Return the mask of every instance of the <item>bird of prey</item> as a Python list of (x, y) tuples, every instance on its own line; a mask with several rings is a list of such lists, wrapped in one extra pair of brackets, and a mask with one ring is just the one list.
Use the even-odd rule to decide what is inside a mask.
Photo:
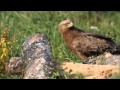
[(59, 30), (64, 39), (64, 42), (65, 40), (67, 46), (72, 52), (76, 54), (82, 59), (87, 59), (93, 56), (97, 56), (101, 54), (105, 54), (103, 53), (108, 52), (112, 54), (120, 54), (120, 46), (117, 45), (111, 38), (107, 37), (97, 34), (83, 31), (84, 30), (79, 29), (76, 27), (75, 26), (72, 20), (68, 19), (66, 20), (65, 20), (59, 23)]

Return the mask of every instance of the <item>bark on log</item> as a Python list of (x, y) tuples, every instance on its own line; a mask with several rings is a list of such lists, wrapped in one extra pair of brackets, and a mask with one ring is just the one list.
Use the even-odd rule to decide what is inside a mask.
[(86, 78), (87, 79), (106, 79), (111, 77), (114, 73), (118, 73), (120, 70), (119, 66), (111, 65), (96, 65), (84, 64), (69, 62), (65, 62), (61, 64), (60, 65), (61, 69), (62, 69), (66, 72), (72, 71), (71, 74), (79, 74), (77, 73), (83, 74)]

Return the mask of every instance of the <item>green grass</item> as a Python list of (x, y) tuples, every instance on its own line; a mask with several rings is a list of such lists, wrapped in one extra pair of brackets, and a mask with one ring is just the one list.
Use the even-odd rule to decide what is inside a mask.
[(76, 79), (74, 78), (79, 79), (84, 79), (85, 77), (81, 74), (77, 73), (79, 74), (68, 74), (72, 71), (67, 72), (63, 72), (63, 70), (61, 69), (54, 69), (52, 72), (52, 74), (50, 78), (51, 79)]
[[(76, 26), (86, 31), (92, 32), (100, 34), (111, 37), (112, 38), (119, 44), (120, 44), (120, 12), (114, 11), (102, 11), (98, 12), (90, 11), (20, 11), (5, 11), (7, 12), (1, 11), (0, 14), (0, 33), (1, 35), (1, 31), (6, 27), (9, 29), (9, 35), (12, 37), (10, 38), (15, 37), (17, 41), (16, 42), (14, 45), (12, 56), (20, 56), (21, 52), (21, 46), (25, 39), (30, 36), (36, 33), (37, 32), (41, 32), (47, 35), (52, 46), (52, 51), (54, 59), (57, 60), (62, 61), (67, 60), (76, 62), (80, 62), (80, 60), (76, 55), (71, 53), (66, 47), (63, 39), (60, 34), (58, 30), (58, 24), (63, 20), (69, 18), (73, 20)], [(90, 29), (91, 26), (95, 26), (98, 27), (98, 30), (96, 30)], [(112, 24), (114, 25), (111, 25)]]
[(118, 73), (116, 73), (112, 75), (109, 79), (120, 79), (120, 72)]

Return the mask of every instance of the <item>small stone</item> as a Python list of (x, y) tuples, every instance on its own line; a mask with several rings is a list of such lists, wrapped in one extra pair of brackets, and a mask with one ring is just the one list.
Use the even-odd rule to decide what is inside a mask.
[(12, 57), (7, 64), (6, 63), (5, 69), (7, 73), (15, 74), (19, 74), (22, 73), (23, 67), (23, 62), (21, 57)]

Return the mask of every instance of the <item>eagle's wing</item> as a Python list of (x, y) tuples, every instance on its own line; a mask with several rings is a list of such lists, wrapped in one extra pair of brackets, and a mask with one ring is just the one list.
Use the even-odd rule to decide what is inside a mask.
[(72, 41), (72, 45), (73, 49), (84, 53), (85, 52), (101, 52), (106, 49), (110, 49), (114, 47), (115, 45), (115, 44), (112, 40), (111, 38), (105, 37), (101, 35), (94, 34), (90, 33), (80, 33), (80, 35), (74, 38), (73, 43)]
[(103, 36), (98, 34), (90, 33), (82, 33), (82, 35), (91, 36), (101, 39), (103, 39), (107, 41), (111, 42), (115, 44), (115, 43), (111, 38)]

